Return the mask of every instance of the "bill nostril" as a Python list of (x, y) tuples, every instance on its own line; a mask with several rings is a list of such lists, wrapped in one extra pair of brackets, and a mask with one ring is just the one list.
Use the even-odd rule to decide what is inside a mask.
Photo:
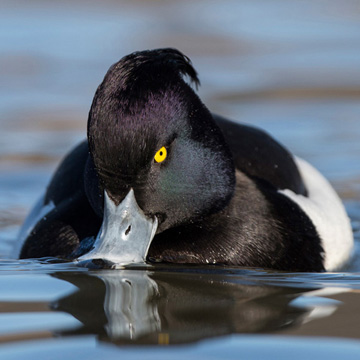
[(125, 232), (126, 237), (130, 232), (131, 230), (131, 225), (129, 225)]

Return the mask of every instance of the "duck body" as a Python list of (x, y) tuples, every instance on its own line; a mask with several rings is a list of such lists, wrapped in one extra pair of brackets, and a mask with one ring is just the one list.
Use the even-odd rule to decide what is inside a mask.
[[(315, 271), (334, 270), (344, 265), (351, 255), (353, 240), (350, 224), (342, 203), (328, 182), (311, 165), (293, 156), (270, 136), (261, 130), (211, 114), (182, 77), (186, 74), (193, 82), (198, 83), (197, 75), (188, 58), (173, 49), (161, 49), (130, 54), (111, 67), (97, 91), (89, 114), (88, 138), (67, 155), (52, 178), (46, 192), (32, 212), (22, 228), (14, 255), (21, 258), (54, 256), (70, 259), (114, 255), (122, 259), (122, 252), (129, 252), (129, 260), (140, 244), (133, 245), (129, 250), (118, 246), (118, 237), (123, 239), (123, 246), (128, 247), (128, 235), (135, 244), (139, 237), (137, 227), (150, 239), (142, 252), (142, 258), (149, 262), (220, 264), (294, 271)], [(134, 211), (141, 214), (139, 220), (130, 220), (124, 215)]]

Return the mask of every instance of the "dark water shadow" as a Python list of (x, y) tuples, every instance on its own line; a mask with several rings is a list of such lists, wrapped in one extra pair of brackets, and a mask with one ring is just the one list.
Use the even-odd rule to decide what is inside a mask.
[[(43, 259), (39, 261), (23, 261), (3, 262), (5, 269), (1, 271), (9, 278), (14, 277), (14, 287), (24, 286), (23, 290), (10, 290), (14, 298), (5, 297), (0, 303), (0, 312), (11, 324), (3, 324), (2, 329), (17, 329), (0, 333), (0, 345), (28, 341), (40, 341), (52, 338), (67, 340), (89, 337), (104, 345), (152, 345), (189, 344), (234, 334), (269, 334), (305, 336), (333, 336), (360, 339), (358, 328), (359, 314), (360, 274), (340, 273), (292, 273), (269, 271), (262, 269), (231, 268), (214, 266), (166, 266), (161, 264), (154, 266), (135, 266), (125, 269), (89, 269), (51, 259)], [(19, 297), (19, 291), (28, 294), (32, 283), (34, 287), (30, 291), (34, 300)], [(49, 293), (44, 292), (34, 297), (43, 286), (49, 286)], [(34, 320), (33, 325), (18, 320), (23, 317)], [(48, 319), (48, 323), (38, 323), (37, 316)], [(27, 276), (30, 283), (25, 283)]]
[(149, 272), (141, 270), (126, 270), (122, 271), (102, 271), (91, 273), (75, 273), (68, 272), (52, 274), (57, 278), (64, 280), (76, 286), (77, 291), (50, 304), (53, 310), (69, 313), (82, 323), (81, 327), (67, 331), (60, 332), (56, 335), (68, 336), (90, 334), (95, 334), (99, 340), (116, 344), (171, 344), (188, 343), (207, 338), (238, 333), (260, 333), (273, 332), (302, 323), (311, 309), (292, 305), (293, 300), (311, 289), (270, 286), (232, 279), (214, 274), (170, 272)]

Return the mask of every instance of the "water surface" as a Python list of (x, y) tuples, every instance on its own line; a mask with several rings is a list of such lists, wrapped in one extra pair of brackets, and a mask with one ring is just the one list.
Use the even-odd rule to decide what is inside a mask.
[[(1, 1), (0, 6), (0, 78), (0, 282), (0, 359), (35, 358), (39, 359), (88, 358), (168, 358), (281, 359), (325, 356), (329, 359), (358, 358), (360, 330), (360, 249), (360, 120), (360, 10), (358, 1), (234, 1), (211, 2), (198, 0), (177, 2), (157, 1), (120, 1), (84, 2)], [(32, 205), (41, 194), (61, 158), (78, 142), (85, 137), (87, 114), (96, 88), (110, 65), (131, 51), (167, 46), (176, 47), (192, 58), (201, 80), (200, 96), (211, 111), (264, 128), (293, 152), (309, 161), (322, 171), (342, 197), (352, 221), (356, 243), (354, 259), (343, 272), (319, 274), (292, 274), (256, 269), (160, 266), (112, 271), (80, 268), (71, 263), (63, 263), (50, 259), (17, 261), (9, 258), (19, 227)]]

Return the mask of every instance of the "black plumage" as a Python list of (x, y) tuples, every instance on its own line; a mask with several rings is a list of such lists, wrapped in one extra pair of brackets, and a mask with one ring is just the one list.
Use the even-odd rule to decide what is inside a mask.
[[(312, 222), (299, 206), (278, 191), (285, 188), (306, 197), (307, 190), (292, 157), (286, 149), (261, 130), (236, 123), (210, 113), (191, 87), (183, 79), (187, 76), (195, 85), (199, 84), (198, 76), (189, 59), (176, 49), (160, 49), (129, 54), (111, 67), (97, 90), (89, 113), (88, 126), (88, 140), (79, 145), (65, 158), (52, 179), (46, 193), (44, 204), (52, 202), (55, 208), (36, 224), (22, 247), (20, 257), (58, 256), (72, 259), (89, 250), (90, 240), (96, 237), (102, 222), (104, 189), (116, 204), (120, 203), (132, 187), (138, 204), (148, 217), (158, 217), (159, 227), (148, 252), (148, 261), (162, 261), (172, 263), (210, 263), (302, 271), (324, 271), (320, 239)], [(154, 161), (154, 155), (162, 147), (167, 148), (167, 159), (159, 164)]]

